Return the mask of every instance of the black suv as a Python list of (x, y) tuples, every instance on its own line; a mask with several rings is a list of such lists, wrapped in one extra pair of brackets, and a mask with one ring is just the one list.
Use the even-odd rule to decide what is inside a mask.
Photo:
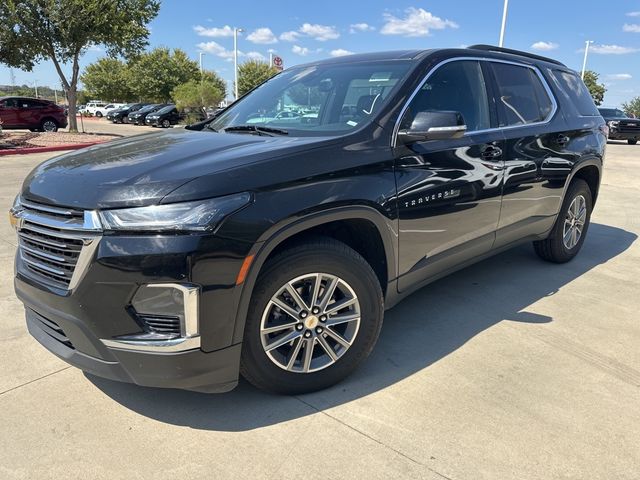
[[(251, 91), (217, 117), (189, 128), (149, 133), (67, 154), (39, 165), (27, 178), (11, 212), (19, 236), (15, 282), (16, 295), (25, 303), (28, 330), (46, 348), (73, 365), (100, 376), (136, 384), (214, 392), (234, 388), (240, 373), (258, 387), (275, 392), (300, 393), (327, 387), (343, 379), (371, 353), (381, 328), (383, 313), (413, 291), (453, 271), (526, 241), (544, 261), (569, 262), (581, 249), (598, 194), (606, 142), (606, 126), (579, 76), (559, 62), (520, 52), (479, 45), (470, 48), (390, 52), (343, 57), (289, 68)], [(291, 120), (276, 113), (292, 109), (307, 112)]]
[(609, 133), (608, 138), (612, 140), (626, 140), (631, 145), (635, 145), (640, 138), (640, 120), (638, 119), (628, 117), (626, 113), (619, 109), (613, 108), (597, 108), (606, 122), (609, 129)]
[(145, 107), (149, 105), (148, 103), (135, 103), (133, 104), (128, 104), (121, 108), (110, 111), (107, 114), (107, 120), (111, 121), (114, 123), (128, 123), (128, 115), (131, 113), (136, 112)]

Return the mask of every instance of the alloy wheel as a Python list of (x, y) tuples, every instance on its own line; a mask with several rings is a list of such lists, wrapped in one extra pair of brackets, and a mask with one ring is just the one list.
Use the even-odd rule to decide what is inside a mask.
[(331, 366), (347, 352), (357, 336), (360, 324), (360, 306), (357, 295), (347, 282), (335, 275), (324, 273), (310, 273), (293, 279), (278, 289), (268, 303), (263, 313), (260, 326), (260, 334), (263, 349), (270, 360), (279, 367), (290, 372), (299, 373), (311, 373)]
[(57, 126), (55, 122), (51, 120), (46, 120), (42, 125), (42, 129), (46, 132), (54, 132), (57, 130)]
[(569, 250), (573, 249), (579, 242), (585, 225), (587, 213), (586, 200), (582, 195), (577, 195), (572, 201), (567, 212), (564, 222), (563, 229), (563, 245)]

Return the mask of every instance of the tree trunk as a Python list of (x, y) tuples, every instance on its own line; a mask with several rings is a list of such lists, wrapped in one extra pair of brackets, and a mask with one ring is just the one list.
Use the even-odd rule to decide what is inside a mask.
[(77, 89), (76, 85), (72, 85), (67, 89), (68, 108), (68, 112), (69, 132), (78, 132), (77, 125), (76, 109), (77, 95)]

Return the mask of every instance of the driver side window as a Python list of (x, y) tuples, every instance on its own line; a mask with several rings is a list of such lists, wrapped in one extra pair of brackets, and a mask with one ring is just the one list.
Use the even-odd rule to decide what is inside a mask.
[(485, 82), (479, 61), (465, 60), (456, 60), (443, 65), (430, 75), (411, 102), (401, 123), (401, 129), (409, 128), (418, 112), (439, 111), (453, 111), (461, 113), (469, 132), (487, 129), (491, 127), (488, 98)]

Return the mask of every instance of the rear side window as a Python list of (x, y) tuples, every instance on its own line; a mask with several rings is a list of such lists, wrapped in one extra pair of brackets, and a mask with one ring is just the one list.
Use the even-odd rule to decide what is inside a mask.
[(557, 70), (553, 70), (552, 75), (559, 85), (562, 91), (568, 96), (570, 100), (575, 106), (581, 116), (599, 116), (600, 114), (587, 88), (579, 76), (572, 72)]
[(440, 67), (431, 75), (418, 92), (410, 104), (401, 124), (401, 128), (409, 128), (416, 114), (420, 112), (437, 111), (455, 111), (462, 114), (468, 131), (477, 131), (491, 128), (490, 121), (489, 106), (484, 77), (479, 62), (463, 60), (450, 62)]
[(500, 113), (499, 127), (531, 124), (547, 120), (553, 109), (553, 103), (536, 72), (532, 69), (527, 67), (501, 63), (491, 62), (491, 66), (495, 75), (498, 89), (498, 102)]

